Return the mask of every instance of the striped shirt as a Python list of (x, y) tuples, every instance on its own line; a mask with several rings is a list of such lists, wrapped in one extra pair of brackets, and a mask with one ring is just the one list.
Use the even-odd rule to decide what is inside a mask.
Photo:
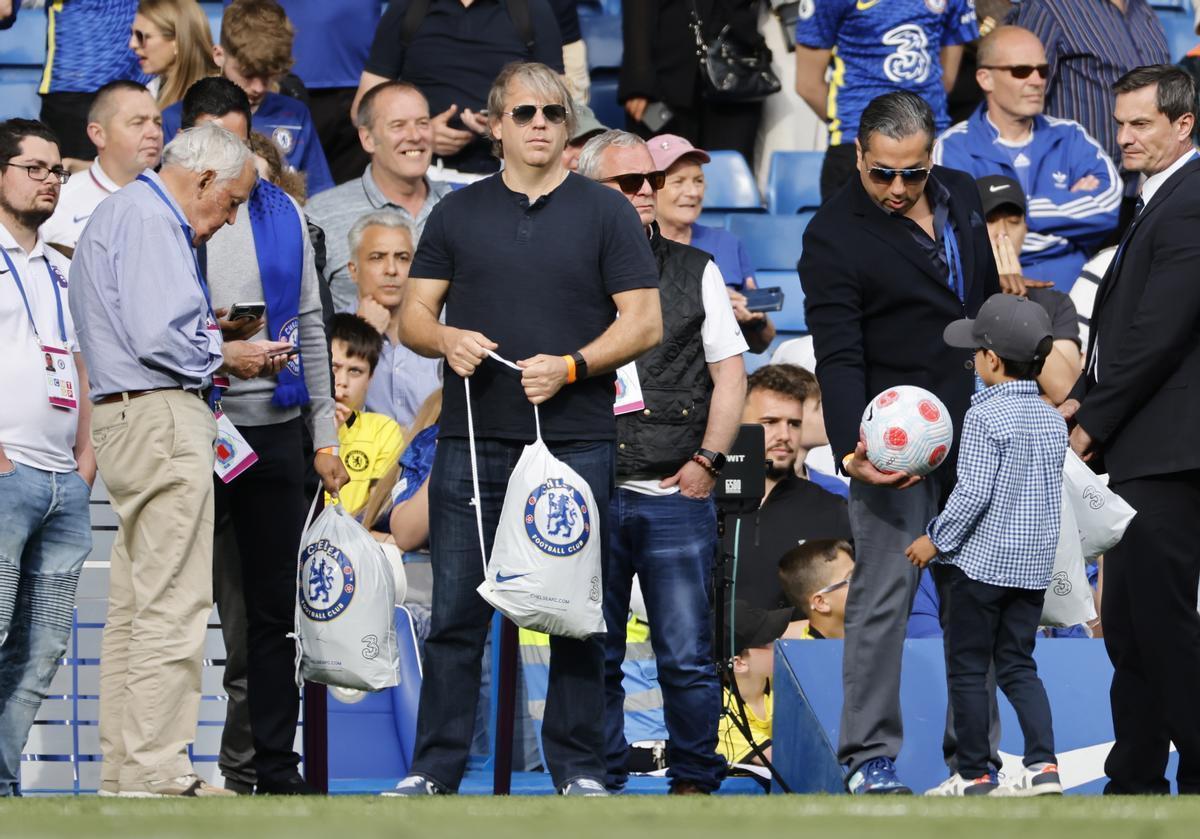
[(1110, 0), (1024, 0), (1010, 13), (1009, 21), (1034, 32), (1044, 44), (1051, 70), (1045, 104), (1045, 114), (1077, 121), (1098, 140), (1113, 160), (1121, 160), (1113, 115), (1114, 96), (1111, 88), (1118, 78), (1135, 67), (1170, 62), (1169, 52), (1163, 28), (1147, 0), (1126, 0), (1124, 13)]
[(1051, 576), (1060, 529), (1062, 494), (1062, 473), (1067, 443), (1066, 424), (1057, 411), (1039, 397), (1037, 383), (1031, 380), (1003, 382), (975, 393), (963, 422), (959, 454), (957, 482), (942, 512), (928, 525), (927, 534), (939, 550), (937, 561), (956, 565), (971, 579), (992, 585), (1026, 589), (1046, 589)]

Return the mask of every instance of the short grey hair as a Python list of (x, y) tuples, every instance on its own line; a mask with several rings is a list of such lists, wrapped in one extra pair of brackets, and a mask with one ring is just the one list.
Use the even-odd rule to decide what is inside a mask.
[(927, 152), (932, 150), (935, 137), (935, 125), (933, 111), (924, 99), (912, 92), (900, 90), (887, 93), (873, 99), (862, 113), (857, 136), (860, 147), (866, 153), (872, 135), (878, 133), (898, 141), (919, 133), (924, 133), (927, 138)]
[(354, 261), (363, 236), (368, 228), (378, 226), (393, 229), (406, 230), (415, 247), (416, 236), (412, 226), (397, 212), (390, 210), (379, 210), (367, 214), (357, 219), (350, 229), (347, 237), (350, 259)]
[(176, 166), (195, 173), (214, 171), (217, 182), (232, 180), (240, 176), (248, 163), (252, 162), (252, 153), (246, 144), (235, 135), (215, 122), (208, 122), (180, 132), (165, 147), (163, 153), (163, 167)]
[(630, 132), (618, 129), (610, 129), (591, 138), (583, 147), (580, 153), (577, 164), (578, 173), (593, 180), (599, 179), (600, 175), (602, 154), (609, 147), (629, 148), (646, 145), (642, 138)]

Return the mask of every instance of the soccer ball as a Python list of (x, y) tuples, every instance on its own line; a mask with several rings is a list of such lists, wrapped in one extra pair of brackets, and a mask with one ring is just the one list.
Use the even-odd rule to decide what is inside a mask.
[(868, 458), (878, 470), (888, 473), (903, 473), (920, 476), (928, 475), (945, 460), (953, 441), (954, 429), (946, 407), (934, 394), (920, 387), (901, 385), (885, 390), (872, 400), (864, 412), (860, 428), (860, 438), (866, 446)]

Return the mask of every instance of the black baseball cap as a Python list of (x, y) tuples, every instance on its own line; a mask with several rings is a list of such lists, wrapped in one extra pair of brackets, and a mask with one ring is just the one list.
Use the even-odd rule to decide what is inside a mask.
[(793, 610), (789, 608), (770, 610), (754, 607), (742, 600), (736, 600), (732, 607), (734, 655), (750, 648), (768, 647), (776, 640), (782, 637), (790, 622)]
[(1020, 184), (1014, 179), (999, 175), (991, 175), (977, 179), (976, 183), (985, 216), (989, 215), (995, 210), (1004, 206), (1010, 206), (1019, 211), (1023, 216), (1026, 212), (1026, 198)]
[(1039, 358), (1038, 347), (1047, 338), (1052, 336), (1052, 326), (1049, 315), (1041, 305), (1027, 298), (998, 292), (987, 299), (981, 307), (975, 319), (962, 319), (951, 322), (944, 330), (944, 340), (949, 346), (970, 349), (982, 348), (991, 350), (1004, 359), (1021, 362), (1033, 361)]

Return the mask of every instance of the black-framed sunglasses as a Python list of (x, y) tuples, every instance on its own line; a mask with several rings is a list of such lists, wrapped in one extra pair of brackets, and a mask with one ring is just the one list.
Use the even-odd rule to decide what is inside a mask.
[[(504, 112), (505, 115), (510, 116), (515, 124), (522, 126), (529, 124), (534, 118), (539, 110), (537, 105), (518, 105), (508, 112)], [(557, 125), (565, 122), (567, 115), (567, 110), (565, 106), (560, 104), (548, 104), (540, 107), (542, 113), (548, 123)]]
[(663, 170), (647, 173), (627, 173), (599, 179), (600, 183), (616, 182), (622, 192), (629, 195), (637, 194), (641, 189), (644, 182), (649, 182), (651, 189), (657, 192), (665, 185), (666, 174)]
[(52, 175), (57, 179), (60, 184), (65, 184), (69, 180), (71, 173), (67, 170), (61, 167), (57, 167), (52, 169), (41, 165), (30, 165), (15, 163), (6, 160), (1, 166), (14, 167), (26, 170), (28, 176), (33, 180), (38, 182), (42, 182), (46, 181), (48, 177)]
[(1005, 70), (1012, 74), (1015, 79), (1026, 79), (1036, 72), (1041, 79), (1047, 79), (1049, 75), (1050, 70), (1048, 62), (1036, 65), (981, 65), (980, 69)]
[(874, 183), (881, 185), (889, 185), (893, 183), (896, 177), (900, 177), (903, 183), (907, 185), (915, 185), (923, 182), (928, 178), (931, 170), (925, 167), (915, 168), (892, 168), (873, 166), (868, 169), (868, 175)]
[(151, 40), (155, 37), (155, 33), (135, 29), (131, 29), (132, 37), (139, 48), (144, 48), (147, 41)]

